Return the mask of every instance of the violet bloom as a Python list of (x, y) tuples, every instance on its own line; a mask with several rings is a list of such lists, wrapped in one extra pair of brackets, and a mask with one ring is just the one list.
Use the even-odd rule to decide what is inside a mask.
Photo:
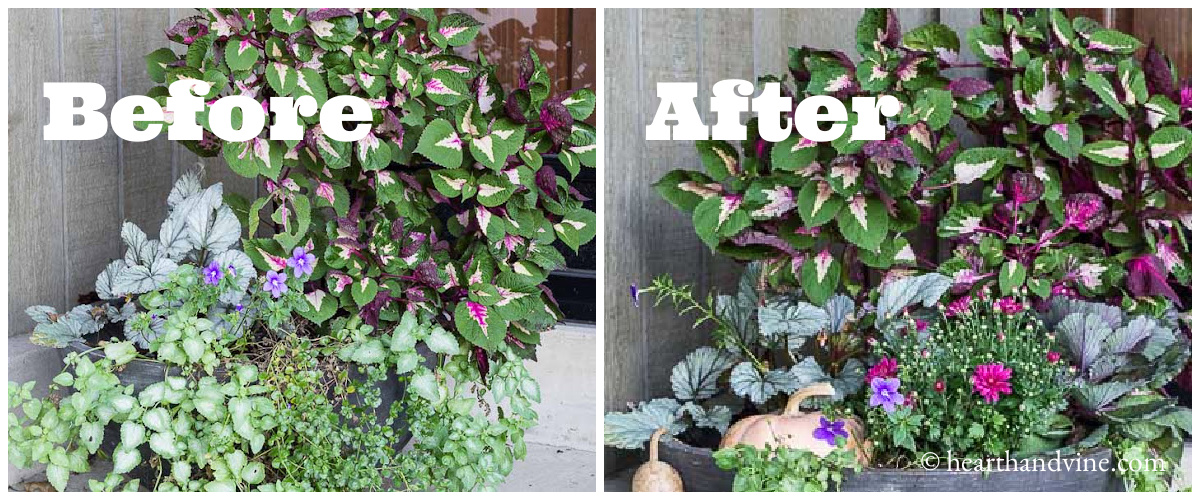
[(302, 247), (297, 247), (292, 251), (292, 256), (286, 260), (287, 266), (293, 269), (293, 273), (296, 278), (313, 274), (313, 268), (316, 262), (316, 258), (313, 254), (309, 253)]
[(869, 403), (870, 406), (882, 406), (884, 411), (888, 413), (894, 412), (897, 406), (905, 403), (905, 396), (899, 393), (900, 380), (896, 378), (877, 378), (871, 381), (871, 395)]
[(812, 436), (816, 439), (824, 441), (831, 446), (837, 446), (836, 438), (839, 436), (846, 438), (850, 437), (848, 433), (845, 429), (845, 421), (841, 420), (830, 421), (823, 416), (820, 416), (820, 426), (814, 430)]
[(981, 395), (986, 403), (994, 403), (998, 401), (1001, 394), (1012, 394), (1010, 382), (1012, 370), (999, 363), (976, 365), (974, 375), (970, 378), (973, 385), (973, 391)]
[(266, 279), (263, 290), (271, 292), (273, 298), (279, 298), (287, 289), (286, 278), (286, 274), (273, 271), (268, 271), (266, 275)]
[(640, 302), (639, 298), (640, 292), (635, 282), (629, 287), (632, 302), (635, 307), (640, 307)]
[(224, 272), (218, 262), (214, 260), (203, 270), (204, 280), (205, 284), (214, 286), (219, 284), (224, 275)]
[(240, 313), (241, 312), (244, 310), (244, 305), (239, 303), (235, 306), (235, 310)]

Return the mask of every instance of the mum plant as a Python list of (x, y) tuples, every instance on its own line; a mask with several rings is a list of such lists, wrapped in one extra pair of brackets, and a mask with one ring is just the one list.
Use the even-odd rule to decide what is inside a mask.
[[(469, 468), (437, 466), (494, 453), (496, 465), (524, 456), (523, 431), (536, 420), (524, 399), (537, 400), (537, 386), (518, 365), (533, 356), (541, 334), (562, 317), (545, 282), (550, 271), (565, 266), (562, 248), (576, 249), (595, 237), (595, 215), (583, 207), (584, 197), (570, 186), (570, 177), (595, 163), (596, 131), (584, 121), (593, 113), (595, 96), (588, 90), (552, 94), (548, 72), (531, 49), (522, 60), (516, 86), (506, 91), (497, 81), (495, 67), (482, 58), (464, 57), (481, 24), (463, 13), (439, 16), (431, 9), (209, 9), (168, 29), (167, 37), (187, 48), (183, 55), (166, 48), (146, 56), (150, 76), (162, 85), (152, 95), (165, 96), (165, 86), (184, 78), (212, 83), (207, 100), (227, 95), (244, 95), (265, 103), (273, 96), (313, 96), (319, 105), (335, 94), (365, 98), (372, 109), (369, 134), (354, 144), (331, 139), (313, 117), (299, 119), (305, 139), (276, 142), (263, 135), (244, 142), (223, 143), (210, 132), (189, 147), (203, 156), (221, 155), (236, 173), (261, 180), (264, 195), (254, 200), (228, 197), (251, 232), (244, 249), (258, 269), (277, 273), (286, 268), (293, 248), (302, 247), (317, 257), (303, 293), (309, 307), (298, 312), (327, 331), (356, 317), (357, 363), (383, 364), (410, 384), (410, 393), (422, 396), (405, 406), (415, 437), (413, 454), (428, 457), (426, 472), (441, 478), (432, 487), (451, 489), (486, 488), (503, 477)], [(391, 344), (406, 317), (449, 335), (402, 337), (436, 351), (437, 356), (416, 354), (407, 341)], [(497, 423), (488, 423), (489, 406), (462, 391), (515, 401)], [(469, 438), (483, 428), (497, 440)], [(567, 172), (561, 176), (547, 159), (557, 160)], [(267, 224), (271, 237), (258, 237)], [(198, 120), (206, 127), (207, 107)]]

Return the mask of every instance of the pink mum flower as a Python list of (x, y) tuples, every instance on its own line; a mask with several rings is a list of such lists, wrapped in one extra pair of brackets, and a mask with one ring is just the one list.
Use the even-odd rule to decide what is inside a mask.
[(1061, 358), (1060, 353), (1053, 351), (1048, 351), (1046, 357), (1047, 361), (1052, 364), (1057, 363)]
[(951, 302), (946, 306), (945, 313), (946, 317), (953, 317), (967, 313), (970, 309), (970, 304), (972, 297), (969, 295), (964, 295)]
[(867, 371), (866, 380), (869, 383), (877, 378), (892, 378), (896, 377), (898, 370), (897, 362), (895, 359), (884, 357)]
[(1012, 297), (1002, 297), (994, 302), (994, 307), (998, 310), (1006, 314), (1011, 315), (1021, 311), (1024, 309), (1024, 304)]
[(980, 394), (987, 403), (994, 403), (998, 401), (1001, 394), (1012, 394), (1010, 382), (1012, 371), (999, 363), (989, 364), (977, 365), (974, 374), (971, 378), (974, 392)]

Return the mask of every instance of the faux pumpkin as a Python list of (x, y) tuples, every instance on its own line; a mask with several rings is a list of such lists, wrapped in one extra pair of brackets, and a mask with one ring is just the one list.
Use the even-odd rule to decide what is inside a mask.
[(659, 440), (666, 431), (666, 428), (660, 428), (652, 436), (649, 447), (649, 460), (638, 468), (632, 480), (632, 492), (683, 492), (683, 487), (682, 479), (676, 470), (670, 465), (658, 460), (658, 450)]
[[(784, 409), (781, 414), (754, 415), (743, 419), (731, 426), (721, 440), (720, 449), (741, 444), (747, 444), (761, 449), (769, 445), (773, 448), (785, 447), (808, 450), (823, 458), (836, 448), (813, 436), (813, 431), (820, 427), (821, 412), (800, 412), (799, 405), (806, 399), (813, 396), (832, 396), (835, 392), (833, 387), (828, 383), (823, 382), (810, 385), (800, 389), (790, 396)], [(856, 418), (846, 418), (847, 447), (856, 452), (859, 462), (866, 466), (869, 461), (869, 443), (862, 442), (863, 426)]]

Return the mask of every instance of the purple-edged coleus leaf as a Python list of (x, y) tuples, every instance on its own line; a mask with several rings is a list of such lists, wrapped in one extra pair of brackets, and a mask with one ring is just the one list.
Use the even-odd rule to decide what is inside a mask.
[(1082, 127), (1073, 121), (1069, 123), (1055, 123), (1046, 128), (1043, 136), (1048, 146), (1055, 152), (1064, 157), (1071, 159), (1077, 158), (1081, 151), (1083, 146), (1083, 134)]
[(841, 280), (841, 264), (827, 250), (823, 250), (819, 253), (811, 256), (803, 262), (800, 272), (800, 283), (806, 295), (814, 305), (823, 305), (832, 296)]
[(1126, 142), (1117, 140), (1106, 139), (1090, 143), (1083, 146), (1081, 150), (1082, 155), (1092, 161), (1099, 164), (1109, 166), (1120, 166), (1128, 164), (1130, 160), (1130, 150), (1129, 146)]
[(846, 206), (837, 216), (838, 228), (845, 239), (856, 246), (871, 251), (879, 251), (880, 245), (887, 235), (890, 219), (883, 203), (876, 198), (868, 198), (860, 194), (847, 201)]
[(349, 194), (345, 186), (340, 183), (334, 183), (322, 181), (318, 181), (314, 191), (317, 207), (329, 207), (333, 208), (337, 216), (344, 217), (348, 214), (349, 204)]
[(945, 25), (937, 23), (928, 23), (910, 31), (903, 36), (903, 46), (912, 50), (931, 53), (937, 56), (939, 60), (945, 63), (956, 63), (958, 59), (958, 53), (960, 49), (960, 43), (957, 35), (954, 30)]
[(1162, 128), (1154, 132), (1149, 138), (1149, 146), (1150, 156), (1154, 165), (1159, 168), (1173, 168), (1191, 156), (1191, 132), (1183, 127), (1175, 126)]
[(463, 152), (463, 142), (451, 123), (443, 119), (439, 118), (432, 121), (425, 127), (419, 140), (416, 152), (424, 156), (434, 163), (447, 168), (457, 168), (462, 164)]
[(696, 142), (696, 146), (702, 165), (715, 182), (720, 182), (728, 177), (737, 175), (741, 173), (740, 156), (734, 147), (725, 141), (707, 140)]
[(984, 147), (967, 149), (959, 152), (953, 161), (952, 170), (954, 174), (954, 183), (963, 185), (970, 184), (980, 179), (991, 180), (1002, 170), (1003, 166), (1011, 162), (1013, 158), (1013, 150), (1006, 148)]
[(374, 131), (370, 131), (361, 139), (355, 143), (354, 149), (359, 163), (364, 171), (375, 171), (384, 169), (391, 163), (392, 157), (392, 150), (381, 138), (376, 135)]
[(756, 181), (747, 192), (746, 202), (749, 207), (753, 207), (750, 213), (751, 217), (756, 220), (777, 220), (782, 218), (784, 214), (796, 208), (796, 200), (795, 193), (792, 188), (786, 185), (777, 185), (773, 183)]
[(653, 185), (660, 195), (676, 208), (691, 214), (698, 204), (706, 199), (720, 196), (725, 193), (724, 187), (703, 173), (689, 170), (672, 170)]
[(1168, 282), (1168, 272), (1161, 260), (1155, 254), (1144, 254), (1128, 261), (1127, 266), (1128, 274), (1126, 278), (1126, 286), (1135, 297), (1165, 297), (1181, 305), (1181, 300)]
[(809, 94), (818, 95), (829, 95), (840, 97), (852, 94), (859, 89), (855, 76), (855, 70), (836, 66), (823, 66), (813, 71), (806, 90)]
[(894, 49), (899, 45), (901, 40), (900, 25), (892, 9), (875, 8), (865, 10), (856, 28), (856, 39), (858, 52), (865, 56), (872, 53), (877, 53), (884, 49)]
[(798, 196), (797, 209), (806, 227), (819, 227), (833, 220), (845, 205), (844, 199), (835, 192), (832, 186), (828, 182), (818, 179), (814, 179), (807, 182), (802, 188)]
[(1108, 29), (1102, 29), (1091, 32), (1088, 36), (1087, 50), (1090, 50), (1123, 55), (1131, 54), (1141, 46), (1141, 42), (1134, 37), (1116, 30)]
[(878, 141), (870, 141), (865, 144), (862, 152), (875, 161), (886, 160), (902, 161), (914, 165), (921, 163), (915, 156), (910, 146), (905, 141), (900, 138), (893, 138), (888, 140)]
[(1122, 118), (1126, 120), (1130, 119), (1127, 108), (1121, 103), (1113, 86), (1103, 74), (1098, 72), (1089, 72), (1084, 75), (1083, 84), (1095, 93), (1106, 106)]
[[(771, 149), (771, 164), (773, 169), (788, 171), (798, 171), (810, 165), (816, 159), (819, 152), (819, 143), (815, 142), (796, 134), (789, 137), (775, 144)], [(736, 155), (732, 158), (737, 160)]]
[(847, 157), (836, 157), (833, 163), (830, 167), (827, 181), (834, 191), (844, 198), (849, 198), (860, 192), (864, 183), (864, 177), (863, 168), (855, 157)]
[(973, 97), (992, 89), (993, 85), (986, 80), (980, 78), (970, 77), (962, 77), (950, 81), (946, 88), (951, 91), (953, 97), (965, 99)]
[(743, 198), (738, 195), (729, 194), (721, 196), (716, 196), (705, 199), (698, 204), (693, 213), (693, 224), (698, 235), (710, 248), (714, 248), (721, 239), (731, 237), (752, 224), (751, 218), (743, 206)]
[(555, 98), (546, 100), (543, 104), (539, 112), (539, 118), (542, 125), (549, 134), (551, 139), (554, 144), (560, 144), (567, 140), (570, 135), (574, 120), (568, 108), (564, 105), (562, 101), (565, 96), (560, 95)]
[(487, 307), (479, 303), (467, 300), (463, 300), (456, 305), (454, 315), (456, 328), (463, 337), (474, 345), (489, 351), (499, 349), (503, 344), (507, 331), (507, 323)]
[(165, 32), (168, 39), (174, 42), (186, 45), (190, 45), (198, 39), (208, 34), (209, 30), (206, 18), (199, 16), (195, 16), (180, 20)]

